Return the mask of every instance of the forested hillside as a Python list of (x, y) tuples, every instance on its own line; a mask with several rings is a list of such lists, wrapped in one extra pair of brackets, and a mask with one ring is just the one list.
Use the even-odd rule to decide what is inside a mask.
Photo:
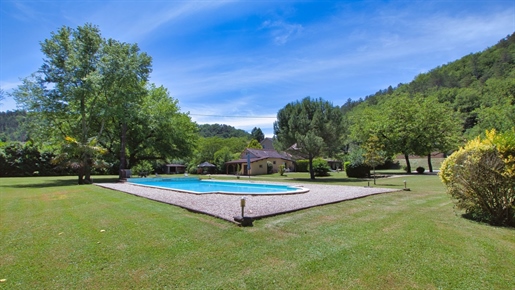
[(23, 111), (18, 110), (12, 111), (0, 112), (0, 141), (6, 142), (7, 141), (26, 141), (27, 137), (27, 134), (25, 130), (22, 125), (26, 117), (26, 113)]
[(221, 124), (201, 124), (203, 125), (198, 125), (200, 137), (218, 137), (222, 138), (241, 137), (250, 137), (250, 133), (247, 132), (241, 129), (237, 129), (229, 125)]
[[(457, 113), (462, 123), (465, 136), (470, 138), (487, 130), (494, 128), (499, 131), (505, 131), (515, 127), (515, 33), (501, 40), (495, 45), (481, 52), (472, 53), (453, 62), (435, 68), (428, 72), (416, 76), (413, 81), (407, 84), (400, 84), (394, 88), (390, 87), (367, 97), (363, 100), (354, 101), (350, 100), (341, 107), (344, 112), (351, 111), (360, 104), (364, 102), (370, 105), (375, 105), (388, 96), (395, 95), (407, 95), (411, 97), (418, 95), (425, 97), (436, 97), (440, 103), (446, 103)], [(433, 116), (437, 119), (446, 116)]]
[[(427, 156), (429, 170), (431, 170), (431, 152), (451, 152), (457, 149), (465, 140), (473, 138), (493, 128), (499, 132), (505, 132), (515, 127), (515, 33), (501, 40), (495, 45), (481, 52), (469, 54), (456, 61), (434, 68), (428, 72), (416, 76), (412, 82), (384, 89), (362, 100), (349, 100), (340, 107), (345, 116), (346, 128), (345, 144), (350, 148), (351, 156), (365, 156), (374, 152), (383, 151), (389, 156), (400, 154), (404, 155), (406, 160), (406, 171), (411, 172), (409, 155)], [(361, 158), (350, 158), (351, 162), (358, 164), (364, 162)]]

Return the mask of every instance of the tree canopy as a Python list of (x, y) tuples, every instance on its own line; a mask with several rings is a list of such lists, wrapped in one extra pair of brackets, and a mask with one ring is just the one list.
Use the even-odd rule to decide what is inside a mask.
[(140, 51), (137, 45), (124, 43), (111, 39), (103, 39), (97, 26), (89, 24), (75, 28), (63, 27), (41, 43), (41, 49), (44, 55), (43, 63), (38, 72), (25, 79), (13, 94), (18, 103), (23, 105), (32, 120), (32, 137), (43, 142), (50, 142), (66, 150), (70, 148), (70, 139), (75, 144), (72, 158), (77, 160), (79, 183), (90, 183), (91, 166), (94, 162), (93, 147), (104, 146), (102, 152), (109, 152), (112, 157), (118, 155), (118, 163), (121, 169), (136, 165), (138, 161), (159, 158), (168, 158), (191, 153), (193, 144), (197, 136), (195, 127), (187, 114), (180, 113), (176, 101), (171, 98), (164, 88), (157, 88), (147, 83), (151, 69), (151, 57)]
[(315, 174), (313, 168), (313, 159), (323, 154), (332, 155), (340, 145), (340, 141), (343, 131), (342, 115), (339, 107), (334, 106), (329, 102), (322, 99), (313, 99), (306, 97), (302, 101), (298, 101), (287, 104), (284, 108), (279, 111), (277, 115), (277, 120), (274, 124), (274, 134), (276, 135), (278, 144), (281, 150), (287, 150), (294, 151), (294, 155), (299, 155), (309, 160), (310, 172), (311, 179), (315, 179)]
[(261, 129), (256, 127), (254, 127), (251, 132), (251, 135), (253, 139), (257, 140), (257, 142), (260, 142), (264, 140), (265, 136)]

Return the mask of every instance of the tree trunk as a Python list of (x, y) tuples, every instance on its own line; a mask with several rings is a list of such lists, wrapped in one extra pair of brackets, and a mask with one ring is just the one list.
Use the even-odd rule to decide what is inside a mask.
[(406, 170), (408, 174), (411, 174), (411, 167), (409, 159), (409, 156), (406, 152), (404, 155), (406, 163)]
[(375, 166), (373, 166), (373, 174), (374, 178), (373, 179), (374, 185), (376, 185), (376, 177)]
[(433, 170), (433, 169), (431, 161), (431, 153), (429, 153), (427, 157), (428, 159), (427, 158), (428, 162), (428, 166), (429, 172), (431, 172), (432, 174)]
[(122, 170), (123, 170), (127, 169), (126, 148), (126, 137), (127, 125), (124, 121), (121, 125), (120, 146), (120, 162), (119, 179), (125, 178), (127, 177), (124, 173), (122, 177)]
[(313, 156), (309, 155), (309, 162), (310, 178), (311, 180), (315, 180), (315, 175), (313, 167)]
[(88, 129), (86, 117), (86, 113), (85, 96), (82, 96), (80, 103), (81, 120), (82, 134), (80, 142), (82, 149), (78, 150), (84, 150), (82, 153), (81, 168), (79, 171), (79, 184), (91, 184), (90, 159), (87, 153), (88, 143)]
[(91, 167), (92, 159), (86, 153), (86, 155), (84, 159), (84, 184), (90, 184), (92, 183), (91, 176)]
[(77, 172), (78, 172), (78, 184), (80, 185), (84, 184), (84, 180), (83, 178), (84, 174), (84, 170), (83, 167), (80, 167)]

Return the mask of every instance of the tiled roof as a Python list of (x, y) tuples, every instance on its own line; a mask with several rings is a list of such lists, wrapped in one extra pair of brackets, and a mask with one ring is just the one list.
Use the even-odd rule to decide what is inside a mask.
[(291, 159), (287, 156), (279, 153), (275, 150), (269, 150), (255, 149), (247, 148), (243, 154), (242, 153), (242, 157), (245, 157), (247, 153), (250, 153), (252, 159), (253, 158), (277, 158), (290, 160)]

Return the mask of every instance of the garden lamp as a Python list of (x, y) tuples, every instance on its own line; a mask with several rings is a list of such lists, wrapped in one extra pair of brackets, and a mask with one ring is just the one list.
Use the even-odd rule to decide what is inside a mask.
[(241, 210), (242, 210), (242, 214), (241, 215), (243, 219), (244, 216), (244, 208), (246, 204), (246, 197), (242, 197), (240, 200)]

